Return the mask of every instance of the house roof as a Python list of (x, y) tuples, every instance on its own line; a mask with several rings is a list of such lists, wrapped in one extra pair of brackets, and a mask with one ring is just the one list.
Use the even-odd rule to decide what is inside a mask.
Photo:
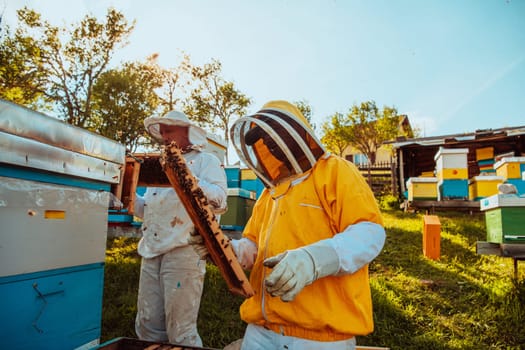
[(408, 139), (401, 137), (393, 141), (388, 141), (384, 144), (391, 144), (395, 150), (397, 148), (402, 148), (413, 145), (428, 146), (441, 146), (447, 144), (470, 142), (477, 142), (475, 141), (485, 142), (491, 139), (498, 139), (525, 134), (525, 126), (518, 126), (514, 127), (507, 127), (496, 129), (486, 129), (476, 130), (475, 132), (458, 134), (454, 134), (437, 136), (418, 138), (414, 138)]

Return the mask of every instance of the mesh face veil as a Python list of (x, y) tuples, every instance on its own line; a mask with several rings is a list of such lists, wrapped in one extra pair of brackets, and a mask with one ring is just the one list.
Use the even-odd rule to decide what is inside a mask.
[(288, 178), (302, 174), (312, 168), (320, 157), (325, 153), (325, 149), (316, 137), (305, 118), (296, 107), (284, 101), (274, 101), (268, 103), (256, 114), (238, 119), (231, 128), (231, 139), (239, 156), (244, 163), (255, 172), (258, 177), (264, 182), (267, 187), (273, 187)]

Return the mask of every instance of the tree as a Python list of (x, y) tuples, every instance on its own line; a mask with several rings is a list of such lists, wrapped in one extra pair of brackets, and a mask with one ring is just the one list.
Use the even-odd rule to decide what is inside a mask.
[(35, 46), (39, 48), (39, 55), (34, 55), (31, 68), (39, 70), (45, 78), (45, 88), (43, 92), (48, 100), (53, 101), (61, 117), (71, 124), (82, 127), (91, 123), (92, 113), (92, 89), (100, 75), (105, 71), (115, 50), (119, 47), (127, 44), (126, 40), (134, 27), (134, 23), (129, 25), (123, 14), (114, 9), (108, 9), (105, 22), (100, 22), (94, 17), (87, 15), (76, 26), (66, 27), (56, 27), (41, 19), (41, 15), (25, 7), (17, 12), (21, 26), (18, 31), (19, 40), (32, 40)]
[(336, 113), (330, 116), (328, 121), (325, 121), (322, 125), (322, 131), (323, 135), (321, 138), (321, 142), (326, 146), (329, 151), (334, 153), (340, 156), (342, 156), (345, 149), (350, 146), (350, 138), (348, 134), (348, 126), (347, 121), (344, 115), (340, 113)]
[(305, 118), (306, 118), (313, 130), (317, 129), (315, 124), (314, 124), (312, 120), (312, 116), (313, 114), (312, 109), (307, 100), (301, 100), (299, 101), (295, 101), (294, 103), (301, 112)]
[(370, 163), (374, 165), (378, 148), (386, 141), (394, 139), (400, 132), (399, 123), (400, 125), (400, 116), (395, 108), (386, 106), (380, 111), (373, 100), (360, 103), (360, 105), (353, 105), (347, 115), (348, 122), (347, 133), (349, 142), (360, 151), (367, 156)]
[(124, 63), (122, 68), (109, 70), (101, 74), (93, 89), (93, 117), (90, 126), (95, 132), (126, 145), (129, 151), (134, 152), (140, 144), (144, 144), (142, 136), (144, 135), (144, 119), (154, 114), (160, 104), (160, 100), (155, 91), (162, 86), (163, 79), (156, 66), (152, 64), (152, 57), (149, 57), (145, 63), (135, 62)]
[(160, 99), (162, 108), (161, 115), (177, 108), (182, 109), (188, 98), (187, 91), (191, 83), (191, 72), (193, 68), (192, 63), (191, 65), (189, 55), (182, 53), (182, 58), (178, 65), (175, 67), (165, 69), (156, 64), (163, 81), (163, 86), (159, 89), (157, 89), (157, 93)]
[[(212, 62), (201, 67), (192, 67), (192, 75), (196, 80), (197, 85), (192, 91), (185, 109), (186, 113), (201, 126), (207, 126), (212, 132), (218, 128), (223, 130), (224, 140), (228, 146), (229, 141), (229, 132), (230, 126), (236, 116), (238, 118), (246, 113), (247, 108), (252, 100), (236, 89), (233, 83), (226, 81), (220, 76), (221, 70), (221, 63), (213, 59)], [(226, 163), (228, 163), (228, 152), (226, 152)]]
[(44, 109), (45, 104), (44, 95), (44, 76), (40, 66), (41, 61), (40, 54), (40, 50), (34, 40), (29, 37), (21, 37), (19, 30), (12, 36), (9, 27), (0, 27), (0, 98), (2, 98), (28, 107)]

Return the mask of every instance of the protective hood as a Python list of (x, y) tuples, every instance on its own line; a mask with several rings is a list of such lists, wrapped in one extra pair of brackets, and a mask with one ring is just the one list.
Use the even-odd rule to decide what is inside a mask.
[(175, 126), (189, 126), (188, 134), (189, 133), (188, 137), (190, 142), (194, 147), (193, 148), (203, 149), (207, 143), (207, 134), (205, 130), (191, 123), (188, 117), (183, 112), (177, 111), (171, 111), (161, 117), (149, 117), (144, 120), (144, 124), (147, 131), (157, 142), (163, 143), (163, 139), (160, 133), (160, 124)]
[(233, 145), (242, 161), (264, 182), (267, 187), (273, 187), (289, 178), (305, 173), (313, 167), (326, 151), (315, 135), (309, 123), (296, 106), (286, 101), (271, 101), (266, 104), (256, 114), (239, 118), (233, 125), (230, 131)]

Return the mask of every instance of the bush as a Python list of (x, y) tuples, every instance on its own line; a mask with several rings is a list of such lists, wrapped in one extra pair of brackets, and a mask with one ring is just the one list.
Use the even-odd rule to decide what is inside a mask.
[(388, 210), (399, 209), (400, 205), (400, 203), (399, 199), (391, 194), (383, 194), (385, 195), (378, 196), (377, 199), (379, 207), (382, 210)]

